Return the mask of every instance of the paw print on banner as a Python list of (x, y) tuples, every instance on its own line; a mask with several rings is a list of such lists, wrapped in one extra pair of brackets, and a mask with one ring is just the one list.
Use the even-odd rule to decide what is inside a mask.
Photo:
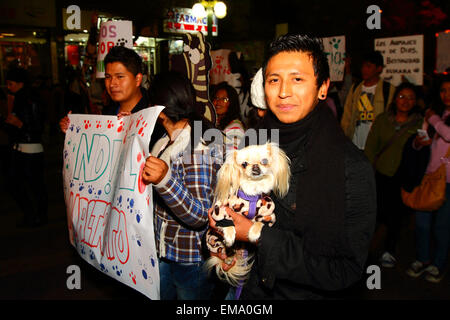
[(143, 216), (142, 215), (140, 212), (141, 211), (137, 211), (136, 215), (136, 219), (137, 223), (140, 223), (142, 219)]
[(144, 280), (146, 280), (150, 282), (150, 284), (153, 284), (153, 280), (149, 275), (147, 270), (147, 266), (144, 264), (142, 271), (142, 278), (143, 276)]
[(127, 198), (127, 200), (128, 204), (127, 209), (130, 209), (130, 212), (133, 212), (134, 203), (135, 203), (134, 199), (131, 198)]
[(140, 260), (138, 260), (138, 264), (142, 269), (142, 276), (144, 280), (146, 280), (150, 281), (151, 284), (153, 284), (153, 280), (152, 279), (149, 275), (148, 271), (147, 270), (147, 266), (146, 264), (142, 264), (142, 261)]
[(153, 268), (154, 268), (156, 264), (155, 259), (153, 256), (149, 256), (151, 257), (149, 258)]
[(79, 191), (82, 191), (85, 187), (83, 183), (80, 183), (79, 187)]
[(84, 120), (84, 128), (87, 129), (91, 127), (91, 124), (89, 120)]
[(136, 285), (136, 276), (132, 271), (129, 275), (131, 278), (134, 284)]
[(144, 120), (143, 119), (143, 118), (142, 114), (141, 114), (138, 119), (136, 123), (136, 129), (139, 125), (140, 121)]
[(90, 254), (89, 255), (90, 259), (93, 260), (95, 259), (95, 255), (93, 251), (91, 250), (89, 250)]
[(78, 125), (76, 128), (76, 133), (80, 133), (79, 132), (81, 129), (80, 125), (79, 127)]
[(127, 44), (128, 40), (124, 38), (121, 38), (117, 40), (116, 45), (119, 46), (125, 46)]
[(117, 276), (122, 276), (123, 271), (121, 270), (119, 270), (118, 266), (113, 266), (112, 268), (114, 272), (115, 272)]
[(102, 126), (101, 125), (101, 121), (96, 121), (96, 128), (101, 128)]
[(119, 124), (119, 127), (117, 128), (117, 132), (121, 132), (123, 129), (123, 122), (122, 120)]
[(340, 48), (339, 47), (339, 45), (341, 41), (342, 40), (334, 38), (328, 43), (331, 45), (336, 49)]
[(142, 127), (139, 129), (138, 134), (139, 136), (140, 134), (142, 138), (144, 135), (144, 131), (143, 131), (146, 126), (147, 128), (148, 123), (145, 122), (147, 121), (143, 121), (142, 123)]
[(133, 235), (132, 238), (133, 241), (137, 241), (136, 242), (140, 248), (142, 245), (142, 240), (140, 235), (136, 234), (137, 235)]
[(73, 125), (75, 124), (71, 124), (69, 128), (69, 130), (73, 132), (75, 126)]
[(114, 127), (114, 125), (111, 120), (107, 120), (107, 128), (110, 129)]
[(108, 273), (108, 270), (102, 262), (100, 265), (100, 270), (106, 273)]
[(91, 194), (93, 193), (95, 189), (94, 189), (92, 185), (89, 185), (88, 188), (88, 193)]

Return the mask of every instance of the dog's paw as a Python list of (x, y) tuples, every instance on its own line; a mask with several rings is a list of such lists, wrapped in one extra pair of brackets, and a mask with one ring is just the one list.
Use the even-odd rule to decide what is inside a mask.
[(234, 244), (235, 240), (236, 232), (234, 227), (226, 227), (224, 228), (223, 229), (223, 236), (226, 247), (230, 247)]
[(208, 229), (206, 236), (206, 243), (209, 251), (213, 253), (220, 253), (225, 252), (225, 246), (222, 241), (222, 238), (220, 237), (216, 234), (210, 229)]
[(265, 225), (261, 222), (255, 222), (251, 227), (249, 230), (249, 235), (248, 233), (249, 241), (252, 243), (256, 243), (256, 241), (260, 238), (262, 227)]

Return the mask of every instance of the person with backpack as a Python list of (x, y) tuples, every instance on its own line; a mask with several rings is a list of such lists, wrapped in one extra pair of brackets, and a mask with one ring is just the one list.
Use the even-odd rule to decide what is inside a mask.
[(392, 101), (395, 89), (395, 87), (382, 79), (380, 75), (383, 69), (383, 55), (378, 51), (371, 51), (364, 55), (361, 69), (361, 73), (363, 81), (356, 87), (352, 86), (345, 102), (344, 109), (341, 121), (341, 126), (346, 136), (350, 138), (359, 149), (364, 150), (367, 137), (373, 122), (377, 116), (385, 111)]

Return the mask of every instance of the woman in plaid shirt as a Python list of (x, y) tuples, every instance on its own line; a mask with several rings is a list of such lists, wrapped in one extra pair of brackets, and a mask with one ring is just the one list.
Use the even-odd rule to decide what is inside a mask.
[[(220, 147), (216, 148), (207, 145), (201, 138), (206, 129), (212, 128), (211, 124), (205, 121), (195, 110), (193, 89), (188, 79), (177, 73), (170, 72), (156, 76), (149, 90), (149, 100), (152, 105), (162, 105), (166, 107), (161, 113), (158, 119), (159, 128), (165, 134), (151, 146), (151, 155), (147, 158), (142, 177), (145, 184), (153, 183), (154, 193), (154, 215), (155, 237), (159, 259), (161, 294), (161, 299), (209, 299), (214, 285), (202, 267), (204, 262), (201, 240), (208, 226), (208, 210), (212, 205), (216, 174), (221, 162)], [(202, 125), (201, 135), (194, 135), (194, 120), (196, 126)]]

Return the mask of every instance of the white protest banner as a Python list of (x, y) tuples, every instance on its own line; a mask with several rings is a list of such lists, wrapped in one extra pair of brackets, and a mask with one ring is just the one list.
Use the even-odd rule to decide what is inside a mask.
[(446, 72), (447, 69), (450, 68), (450, 30), (445, 30), (447, 31), (437, 33), (436, 36), (437, 45), (436, 52), (437, 50), (436, 63), (436, 72), (441, 73)]
[(375, 39), (375, 49), (381, 52), (384, 58), (384, 63), (385, 65), (381, 77), (397, 87), (402, 81), (402, 75), (410, 82), (416, 85), (423, 85), (423, 47), (424, 39), (423, 35), (414, 35), (412, 36), (407, 36), (388, 38), (383, 38)]
[(229, 55), (232, 51), (229, 49), (220, 49), (216, 50), (210, 51), (210, 54), (212, 62), (212, 67), (210, 71), (210, 84), (215, 85), (219, 83), (224, 81), (229, 83), (232, 76), (229, 61)]
[[(195, 16), (192, 12), (192, 8), (177, 8), (179, 7), (168, 10), (167, 19), (164, 20), (163, 31), (169, 33), (195, 33), (199, 31), (203, 33), (206, 36), (208, 33), (208, 18), (206, 17), (200, 19)], [(213, 37), (218, 35), (218, 23), (216, 15), (212, 15), (212, 33)]]
[(98, 51), (97, 58), (97, 65), (96, 78), (104, 78), (105, 67), (104, 64), (104, 59), (107, 54), (112, 47), (117, 46), (124, 46), (131, 49), (133, 48), (132, 27), (132, 21), (119, 20), (121, 21), (109, 21), (101, 23), (99, 35)]
[(69, 115), (70, 125), (65, 137), (63, 157), (64, 161), (63, 172), (64, 190), (70, 241), (84, 260), (105, 274), (137, 290), (152, 299), (159, 299), (159, 270), (154, 238), (153, 219), (152, 188), (143, 184), (141, 178), (142, 170), (149, 153), (149, 142), (158, 116), (163, 107), (157, 105), (118, 120), (116, 116), (106, 116), (73, 114)]
[(345, 44), (345, 36), (337, 36), (333, 37), (328, 37), (322, 38), (323, 43), (325, 52), (327, 56), (330, 70), (330, 81), (342, 81), (344, 76), (344, 71), (345, 63), (344, 58), (346, 57)]

